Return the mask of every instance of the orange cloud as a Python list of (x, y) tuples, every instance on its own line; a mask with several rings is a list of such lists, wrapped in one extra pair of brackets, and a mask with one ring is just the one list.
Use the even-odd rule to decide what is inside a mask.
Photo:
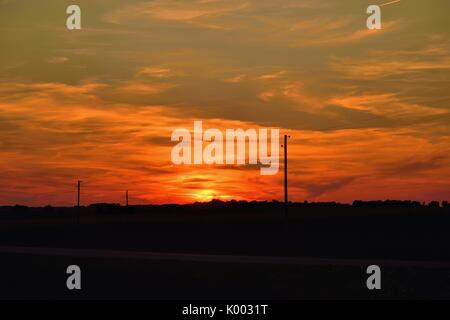
[[(171, 131), (180, 127), (191, 129), (195, 118), (180, 118), (166, 106), (149, 106), (144, 108), (127, 105), (104, 106), (93, 102), (87, 105), (73, 104), (66, 107), (51, 99), (29, 97), (20, 101), (0, 103), (0, 113), (4, 124), (1, 129), (0, 165), (4, 168), (0, 188), (0, 203), (5, 204), (52, 205), (70, 205), (74, 203), (75, 180), (83, 180), (82, 203), (123, 201), (123, 190), (130, 190), (131, 203), (155, 203), (205, 201), (215, 198), (226, 200), (232, 199), (263, 200), (282, 199), (282, 170), (277, 176), (260, 176), (258, 168), (235, 166), (175, 166), (170, 163), (170, 152), (173, 144), (170, 140)], [(412, 128), (405, 129), (359, 129), (324, 132), (291, 130), (289, 178), (292, 200), (301, 201), (306, 199), (319, 201), (388, 198), (412, 198), (428, 201), (438, 195), (443, 196), (442, 190), (448, 190), (449, 160), (450, 138), (441, 137), (438, 142), (430, 138), (436, 128)], [(259, 128), (257, 124), (221, 119), (204, 120), (204, 128)]]

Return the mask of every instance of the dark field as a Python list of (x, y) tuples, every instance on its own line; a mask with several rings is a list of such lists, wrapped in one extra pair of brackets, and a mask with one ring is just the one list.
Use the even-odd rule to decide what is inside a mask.
[[(276, 265), (229, 264), (180, 262), (66, 258), (62, 257), (24, 256), (9, 254), (1, 254), (2, 268), (0, 299), (159, 299), (225, 299), (229, 300), (250, 299), (262, 300), (281, 299), (416, 299), (450, 299), (450, 269), (398, 268), (383, 268), (382, 291), (368, 291), (365, 285), (366, 274), (364, 267), (327, 267)], [(82, 270), (82, 291), (68, 291), (65, 286), (67, 265), (78, 264)]]
[[(210, 262), (99, 258), (1, 253), (0, 299), (26, 298), (38, 299), (69, 298), (96, 299), (100, 298), (129, 299), (379, 299), (450, 298), (450, 269), (438, 263), (450, 262), (450, 208), (398, 204), (394, 205), (356, 206), (330, 204), (314, 205), (308, 204), (290, 205), (288, 220), (284, 218), (283, 205), (276, 203), (211, 203), (186, 206), (149, 206), (123, 207), (107, 205), (76, 208), (2, 208), (2, 219), (0, 223), (0, 247), (16, 246), (54, 248), (83, 248), (88, 249), (200, 254), (279, 257), (311, 257), (311, 265), (299, 265), (271, 263)], [(71, 292), (65, 288), (66, 267), (71, 264), (79, 264), (83, 273), (83, 291)], [(370, 291), (365, 287), (367, 263), (378, 264), (382, 269), (382, 290)], [(328, 258), (337, 260), (329, 265), (313, 262), (315, 258)], [(347, 259), (358, 261), (347, 265), (339, 263)]]

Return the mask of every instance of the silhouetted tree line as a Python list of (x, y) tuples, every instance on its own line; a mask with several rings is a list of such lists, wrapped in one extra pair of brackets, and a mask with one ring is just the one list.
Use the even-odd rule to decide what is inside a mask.
[[(138, 213), (167, 214), (185, 213), (190, 214), (201, 214), (206, 212), (214, 214), (234, 215), (239, 214), (255, 214), (274, 213), (278, 214), (285, 206), (284, 202), (275, 200), (269, 201), (239, 201), (233, 200), (229, 201), (213, 200), (209, 202), (197, 202), (190, 204), (181, 205), (175, 204), (153, 205), (139, 205), (121, 206), (120, 204), (98, 203), (80, 207), (55, 207), (51, 206), (39, 207), (30, 207), (18, 205), (14, 206), (4, 206), (0, 207), (0, 218), (13, 219), (46, 217), (50, 218), (55, 217), (83, 215), (124, 214)], [(335, 202), (289, 202), (289, 213), (294, 214), (308, 213), (315, 214), (320, 214), (363, 213), (368, 212), (373, 213), (400, 212), (411, 210), (415, 212), (423, 210), (442, 210), (447, 211), (450, 207), (448, 200), (441, 203), (437, 201), (432, 201), (428, 203), (422, 203), (418, 201), (404, 200), (364, 201), (360, 200), (356, 200), (351, 204), (346, 204)]]

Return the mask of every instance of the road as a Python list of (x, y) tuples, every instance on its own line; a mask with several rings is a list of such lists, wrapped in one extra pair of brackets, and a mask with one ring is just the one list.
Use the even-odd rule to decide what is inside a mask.
[(450, 262), (440, 261), (422, 261), (362, 259), (337, 259), (305, 257), (267, 256), (218, 255), (208, 254), (176, 253), (147, 252), (137, 251), (125, 251), (101, 249), (86, 249), (64, 248), (6, 246), (0, 246), (0, 253), (8, 253), (32, 255), (87, 258), (116, 259), (147, 260), (190, 262), (234, 263), (255, 264), (295, 265), (312, 266), (326, 266), (355, 267), (368, 266), (374, 264), (381, 266), (392, 267), (409, 267), (432, 268), (450, 268)]

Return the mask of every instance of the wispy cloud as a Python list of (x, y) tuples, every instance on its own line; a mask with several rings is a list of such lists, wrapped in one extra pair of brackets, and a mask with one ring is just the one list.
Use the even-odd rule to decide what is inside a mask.
[(323, 17), (304, 21), (294, 24), (289, 31), (298, 35), (289, 46), (296, 47), (321, 46), (334, 46), (357, 42), (374, 37), (379, 37), (398, 28), (401, 24), (400, 20), (394, 21), (387, 21), (383, 23), (383, 29), (379, 30), (369, 30), (356, 19), (350, 16), (346, 17), (345, 16), (336, 18)]
[[(334, 59), (331, 65), (332, 69), (339, 72), (349, 77), (356, 78), (373, 79), (382, 78), (394, 75), (408, 74), (420, 72), (429, 72), (441, 70), (450, 70), (450, 59), (447, 55), (441, 57), (419, 56), (413, 57), (409, 56), (405, 57), (392, 57), (389, 53), (386, 55), (381, 52), (372, 55), (371, 57), (367, 59), (357, 60), (349, 58), (342, 58)], [(429, 77), (433, 77), (433, 73), (428, 73)]]
[(118, 24), (133, 20), (150, 18), (159, 20), (193, 24), (209, 28), (222, 28), (212, 23), (208, 23), (208, 18), (220, 16), (228, 14), (247, 8), (249, 4), (246, 2), (237, 1), (233, 0), (229, 1), (210, 1), (198, 0), (186, 2), (170, 0), (159, 0), (155, 1), (142, 3), (116, 10), (105, 15), (105, 21)]
[(137, 76), (148, 76), (156, 78), (168, 78), (172, 76), (173, 74), (172, 70), (168, 68), (160, 67), (143, 67), (137, 72)]
[(257, 77), (256, 79), (259, 80), (267, 80), (278, 79), (280, 78), (288, 72), (286, 70), (282, 70), (274, 73), (262, 75)]
[(61, 64), (66, 62), (70, 60), (69, 59), (68, 57), (52, 57), (46, 60), (48, 63), (55, 64)]

